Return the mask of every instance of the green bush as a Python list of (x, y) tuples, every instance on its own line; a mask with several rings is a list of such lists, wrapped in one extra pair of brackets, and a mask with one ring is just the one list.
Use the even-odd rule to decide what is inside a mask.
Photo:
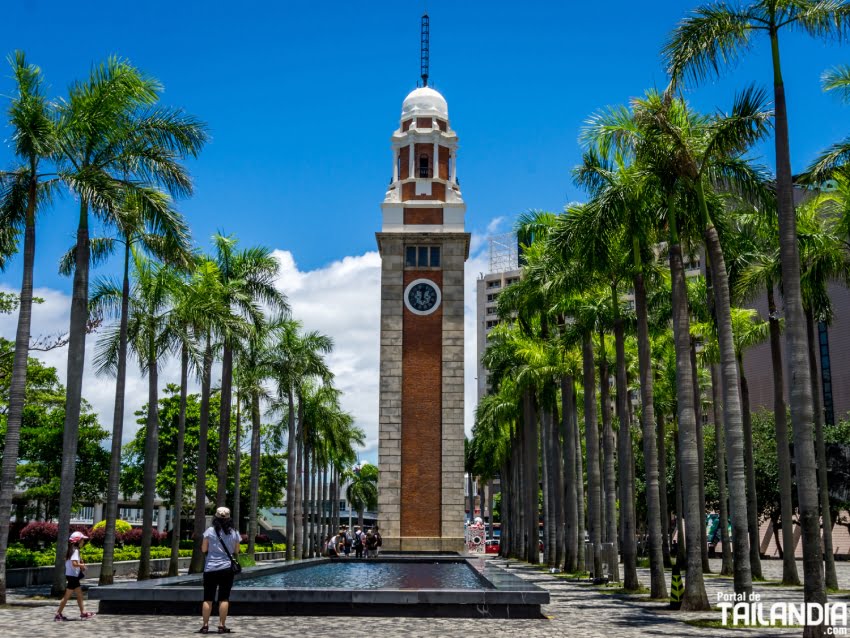
[[(7, 550), (7, 569), (40, 566), (49, 566), (54, 564), (55, 556), (55, 546), (39, 551), (29, 550), (18, 544), (12, 544)], [(114, 561), (140, 560), (140, 548), (130, 546), (122, 548), (116, 547), (114, 553)], [(82, 560), (87, 563), (101, 563), (103, 556), (103, 548), (85, 546), (82, 551)], [(171, 554), (170, 547), (151, 547), (151, 559), (169, 558)], [(191, 549), (181, 549), (177, 552), (180, 557), (191, 557)]]
[[(285, 543), (275, 543), (273, 544), (263, 545), (255, 544), (255, 552), (281, 552), (285, 551), (286, 547)], [(240, 543), (240, 552), (247, 552), (248, 544), (246, 543)]]

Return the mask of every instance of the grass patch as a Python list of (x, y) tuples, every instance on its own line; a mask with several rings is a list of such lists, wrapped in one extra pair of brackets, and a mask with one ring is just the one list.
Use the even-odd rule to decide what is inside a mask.
[(694, 627), (716, 629), (736, 629), (743, 630), (757, 628), (795, 628), (802, 629), (804, 626), (793, 624), (784, 624), (778, 621), (775, 625), (753, 623), (749, 624), (725, 624), (719, 619), (695, 619), (683, 621), (684, 623)]
[(256, 562), (253, 556), (248, 555), (239, 553), (236, 557), (239, 563), (243, 568), (256, 566)]

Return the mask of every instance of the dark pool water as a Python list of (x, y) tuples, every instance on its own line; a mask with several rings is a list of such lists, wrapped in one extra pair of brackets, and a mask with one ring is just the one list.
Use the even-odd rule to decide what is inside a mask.
[(344, 561), (340, 560), (283, 572), (239, 580), (236, 587), (283, 588), (316, 588), (371, 589), (395, 588), (404, 589), (490, 589), (466, 562), (413, 563), (388, 562)]

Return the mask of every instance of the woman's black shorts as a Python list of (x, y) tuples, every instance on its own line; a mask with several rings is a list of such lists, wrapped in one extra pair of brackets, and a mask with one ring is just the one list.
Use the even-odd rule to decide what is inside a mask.
[(66, 589), (71, 590), (75, 590), (81, 586), (81, 581), (80, 577), (66, 575)]
[(216, 588), (218, 590), (218, 601), (228, 601), (233, 584), (234, 578), (234, 572), (229, 568), (207, 572), (203, 573), (204, 601), (215, 601)]

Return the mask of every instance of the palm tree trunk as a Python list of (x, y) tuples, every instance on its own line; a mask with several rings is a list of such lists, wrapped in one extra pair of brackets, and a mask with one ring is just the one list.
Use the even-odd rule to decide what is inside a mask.
[[(555, 510), (554, 528), (552, 535), (555, 548), (555, 567), (562, 568), (564, 561), (565, 523), (564, 518), (565, 514), (564, 501), (563, 460), (560, 453), (561, 441), (557, 425), (558, 421), (558, 413), (556, 404), (552, 417), (550, 428), (550, 438), (549, 451), (553, 470), (550, 489)], [(555, 397), (557, 392), (552, 392)]]
[(259, 485), (261, 420), (259, 392), (255, 387), (251, 392), (251, 414), (252, 426), (250, 460), (250, 470), (251, 474), (250, 485), (249, 517), (248, 530), (248, 556), (253, 556), (255, 552), (255, 540), (258, 533), (258, 509)]
[(526, 476), (527, 538), (527, 561), (534, 565), (540, 563), (539, 540), (539, 517), (538, 498), (540, 484), (538, 470), (539, 456), (536, 399), (533, 391), (527, 390), (525, 394), (525, 413), (524, 434), (526, 445)]
[(295, 437), (296, 455), (296, 462), (294, 478), (293, 477), (295, 492), (295, 509), (294, 513), (295, 525), (295, 550), (294, 559), (302, 559), (304, 530), (303, 525), (303, 482), (304, 450), (303, 446), (304, 428), (304, 411), (303, 398), (299, 392), (297, 411), (298, 415), (297, 424), (297, 429)]
[(601, 561), (602, 523), (601, 517), (602, 499), (602, 491), (599, 460), (599, 437), (597, 421), (593, 347), (590, 333), (585, 333), (582, 346), (583, 365), (584, 402), (588, 487), (588, 519), (589, 535), (593, 548), (593, 574), (595, 578), (601, 577), (602, 568)]
[(331, 489), (333, 501), (333, 514), (331, 534), (332, 536), (340, 526), (340, 509), (339, 505), (340, 495), (339, 477), (340, 478), (339, 468), (334, 464), (332, 475), (332, 489)]
[(614, 545), (613, 556), (618, 554), (617, 498), (616, 487), (614, 440), (610, 407), (609, 384), (609, 373), (604, 332), (600, 331), (599, 336), (600, 342), (599, 363), (600, 407), (602, 415), (603, 433), (603, 474), (604, 482), (606, 527), (605, 532), (605, 541)]
[(687, 564), (686, 587), (682, 602), (682, 610), (706, 610), (710, 608), (704, 585), (699, 540), (701, 536), (700, 527), (704, 526), (703, 506), (699, 501), (699, 480), (693, 386), (694, 382), (690, 362), (690, 322), (682, 255), (675, 224), (675, 211), (671, 198), (668, 217), (671, 228), (671, 239), (669, 248), (672, 285), (672, 312), (674, 340), (676, 353), (676, 368), (679, 440), (681, 458), (682, 496), (687, 508), (686, 524), (687, 546)]
[(722, 549), (722, 560), (720, 574), (724, 576), (734, 576), (734, 570), (728, 526), (728, 515), (725, 454), (723, 431), (723, 408), (722, 403), (719, 367), (717, 364), (712, 364), (711, 369), (713, 400), (713, 409), (715, 433), (715, 450), (719, 500), (719, 521)]
[(564, 471), (563, 476), (564, 511), (564, 534), (565, 540), (564, 571), (570, 573), (576, 572), (578, 568), (578, 553), (584, 549), (579, 546), (576, 486), (580, 478), (576, 476), (576, 435), (574, 431), (573, 412), (575, 408), (573, 401), (573, 386), (574, 382), (572, 376), (563, 376), (561, 380), (562, 428), (562, 451)]
[(297, 435), (297, 429), (295, 419), (295, 406), (293, 389), (290, 385), (288, 389), (288, 430), (287, 453), (287, 490), (286, 497), (287, 507), (285, 560), (294, 560), (296, 508), (295, 502), (296, 486), (296, 463), (297, 451), (296, 447)]
[(753, 450), (752, 424), (748, 383), (744, 370), (742, 356), (738, 357), (740, 391), (743, 421), (744, 445), (744, 457), (746, 473), (747, 505), (747, 521), (750, 545), (750, 561), (753, 579), (763, 580), (760, 557), (760, 546), (757, 497)]
[(326, 511), (326, 515), (324, 518), (324, 526), (322, 534), (322, 540), (331, 535), (331, 524), (332, 510), (330, 500), (330, 475), (328, 466), (326, 462), (323, 472), (323, 494), (322, 498), (323, 504), (323, 511)]
[[(747, 600), (752, 592), (752, 578), (748, 522), (742, 413), (740, 403), (738, 369), (735, 352), (731, 318), (731, 305), (727, 272), (723, 254), (716, 229), (708, 222), (704, 236), (711, 272), (719, 346), (724, 416), (724, 433), (725, 437), (730, 507), (732, 517), (734, 566), (734, 585), (735, 593)], [(700, 184), (698, 191), (704, 216), (708, 220), (707, 207)]]
[(578, 421), (577, 398), (577, 393), (572, 385), (573, 404), (574, 408), (572, 417), (573, 425), (576, 464), (575, 469), (576, 480), (575, 485), (576, 494), (577, 532), (578, 541), (577, 550), (577, 569), (580, 573), (587, 569), (585, 558), (585, 535), (586, 525), (585, 520), (584, 475), (582, 455), (581, 434)]
[(622, 528), (622, 558), (624, 570), (624, 589), (633, 591), (639, 589), (640, 585), (637, 574), (637, 565), (636, 522), (634, 516), (634, 484), (632, 472), (632, 449), (628, 403), (628, 387), (625, 352), (625, 338), (623, 321), (619, 313), (619, 298), (614, 286), (612, 293), (616, 314), (614, 326), (616, 362), (617, 411), (619, 420), (618, 444), (619, 450), (619, 473), (621, 501), (620, 500)]
[(220, 403), (219, 441), (217, 472), (216, 506), (224, 506), (226, 502), (228, 470), (228, 462), (230, 451), (230, 437), (232, 390), (233, 352), (229, 339), (225, 337), (222, 358), (222, 370)]
[(302, 437), (299, 438), (299, 460), (302, 464), (301, 470), (298, 474), (301, 483), (302, 507), (300, 521), (301, 538), (300, 549), (300, 556), (303, 560), (308, 557), (309, 536), (308, 533), (309, 509), (310, 489), (310, 453), (309, 446), (304, 438), (306, 426), (302, 423), (301, 428)]
[(175, 486), (173, 502), (174, 508), (172, 532), (171, 552), (168, 572), (168, 576), (177, 576), (179, 571), (179, 550), (181, 526), (183, 499), (183, 486), (185, 434), (187, 399), (189, 354), (187, 344), (183, 343), (181, 350), (180, 397), (180, 403), (178, 419), (177, 454)]
[(35, 213), (37, 198), (37, 180), (33, 168), (29, 186), (24, 244), (24, 259), (13, 365), (10, 383), (2, 466), (0, 477), (0, 605), (6, 605), (6, 557), (8, 542), (12, 500), (16, 485), (16, 471), (19, 453), (20, 437), (25, 396), (33, 297), (33, 282), (35, 247)]
[(236, 397), (235, 439), (234, 446), (234, 477), (233, 500), (233, 507), (232, 512), (234, 525), (236, 530), (241, 532), (241, 513), (240, 509), (241, 501), (240, 497), (241, 485), (241, 401), (239, 389), (237, 386)]
[(124, 268), (122, 284), (121, 314), (119, 332), (119, 347), (117, 355), (116, 385), (111, 448), (110, 467), (107, 487), (103, 555), (99, 580), (99, 585), (108, 585), (114, 583), (114, 555), (121, 464), (121, 453), (123, 433), (124, 407), (125, 399), (129, 301), (129, 267), (131, 252), (130, 237), (125, 235), (124, 254)]
[(782, 530), (782, 549), (783, 571), (782, 584), (787, 585), (801, 585), (796, 563), (793, 523), (792, 484), (786, 409), (784, 395), (784, 378), (780, 337), (780, 324), (774, 296), (773, 282), (769, 282), (767, 286), (768, 312), (773, 379), (773, 406), (776, 435)]
[(668, 498), (667, 465), (666, 432), (666, 420), (665, 415), (662, 411), (657, 417), (658, 427), (657, 436), (658, 470), (659, 481), (658, 485), (661, 534), (662, 532), (662, 554), (665, 567), (670, 567), (672, 563), (670, 545), (671, 522)]
[[(667, 591), (664, 573), (664, 560), (662, 543), (661, 512), (659, 489), (659, 472), (655, 420), (653, 383), (646, 292), (643, 272), (639, 268), (633, 279), (637, 325), (639, 377), (642, 409), (641, 417), (646, 489), (650, 570), (650, 598), (667, 598)], [(636, 262), (640, 265), (639, 246), (635, 243)]]
[(212, 361), (213, 359), (211, 338), (207, 332), (202, 368), (198, 456), (196, 476), (193, 533), (194, 543), (189, 573), (199, 573), (203, 571), (204, 563), (204, 555), (201, 548), (206, 521), (206, 480), (208, 460), (208, 440)]
[(699, 369), (697, 363), (695, 339), (691, 338), (690, 343), (690, 356), (694, 385), (694, 399), (698, 466), (699, 470), (699, 502), (702, 508), (700, 547), (701, 551), (701, 560), (703, 573), (711, 573), (708, 557), (707, 540), (707, 531), (705, 521), (705, 485), (704, 462), (704, 445), (702, 399), (702, 392), (699, 380)]
[(686, 536), (683, 523), (684, 512), (685, 510), (683, 499), (682, 479), (681, 474), (681, 466), (680, 445), (677, 434), (674, 432), (675, 476), (676, 523), (677, 542), (676, 563), (679, 567), (687, 563), (686, 542)]
[(549, 541), (549, 536), (553, 515), (553, 509), (551, 499), (552, 495), (550, 490), (549, 477), (551, 469), (548, 454), (548, 447), (547, 440), (549, 436), (548, 430), (549, 420), (546, 408), (541, 408), (540, 446), (541, 452), (540, 466), (542, 473), (542, 501), (544, 525), (543, 530), (544, 545), (543, 550), (543, 562), (548, 567), (552, 567), (554, 562), (553, 548)]
[(73, 499), (82, 396), (82, 385), (85, 362), (85, 347), (88, 317), (89, 261), (88, 203), (81, 199), (76, 246), (76, 256), (69, 326), (69, 337), (66, 382), (66, 393), (59, 503), (58, 530), (52, 594), (59, 597), (65, 590), (65, 559)]
[(321, 492), (320, 491), (319, 479), (318, 452), (314, 447), (313, 454), (313, 470), (312, 479), (313, 481), (312, 496), (311, 537), (311, 554), (316, 557), (319, 552), (319, 543), (321, 540), (318, 536), (319, 532), (320, 514), (320, 509), (319, 505)]
[(158, 373), (153, 330), (150, 326), (151, 333), (149, 337), (148, 366), (149, 395), (146, 427), (144, 472), (142, 505), (143, 509), (143, 520), (139, 567), (137, 579), (142, 580), (149, 579), (151, 574), (150, 563), (150, 553), (153, 527), (153, 512), (156, 489), (156, 481), (158, 470), (158, 431), (159, 427), (158, 410)]
[[(824, 580), (820, 530), (817, 468), (812, 429), (814, 419), (810, 372), (808, 362), (806, 333), (801, 291), (800, 266), (797, 238), (786, 102), (780, 64), (778, 34), (775, 30), (770, 33), (774, 74), (774, 87), (777, 202), (781, 267), (786, 320), (785, 327), (788, 379), (797, 482), (799, 518), (802, 531), (804, 578), (804, 602), (824, 605), (827, 599)], [(804, 637), (811, 638), (824, 635), (825, 627), (821, 625), (804, 629)]]
[(827, 476), (827, 461), (824, 436), (824, 416), (821, 398), (820, 377), (817, 361), (817, 341), (813, 314), (810, 309), (806, 314), (809, 360), (815, 420), (816, 452), (818, 467), (819, 499), (820, 498), (825, 569), (825, 584), (828, 589), (838, 590), (837, 575), (835, 565), (832, 535), (832, 523)]

